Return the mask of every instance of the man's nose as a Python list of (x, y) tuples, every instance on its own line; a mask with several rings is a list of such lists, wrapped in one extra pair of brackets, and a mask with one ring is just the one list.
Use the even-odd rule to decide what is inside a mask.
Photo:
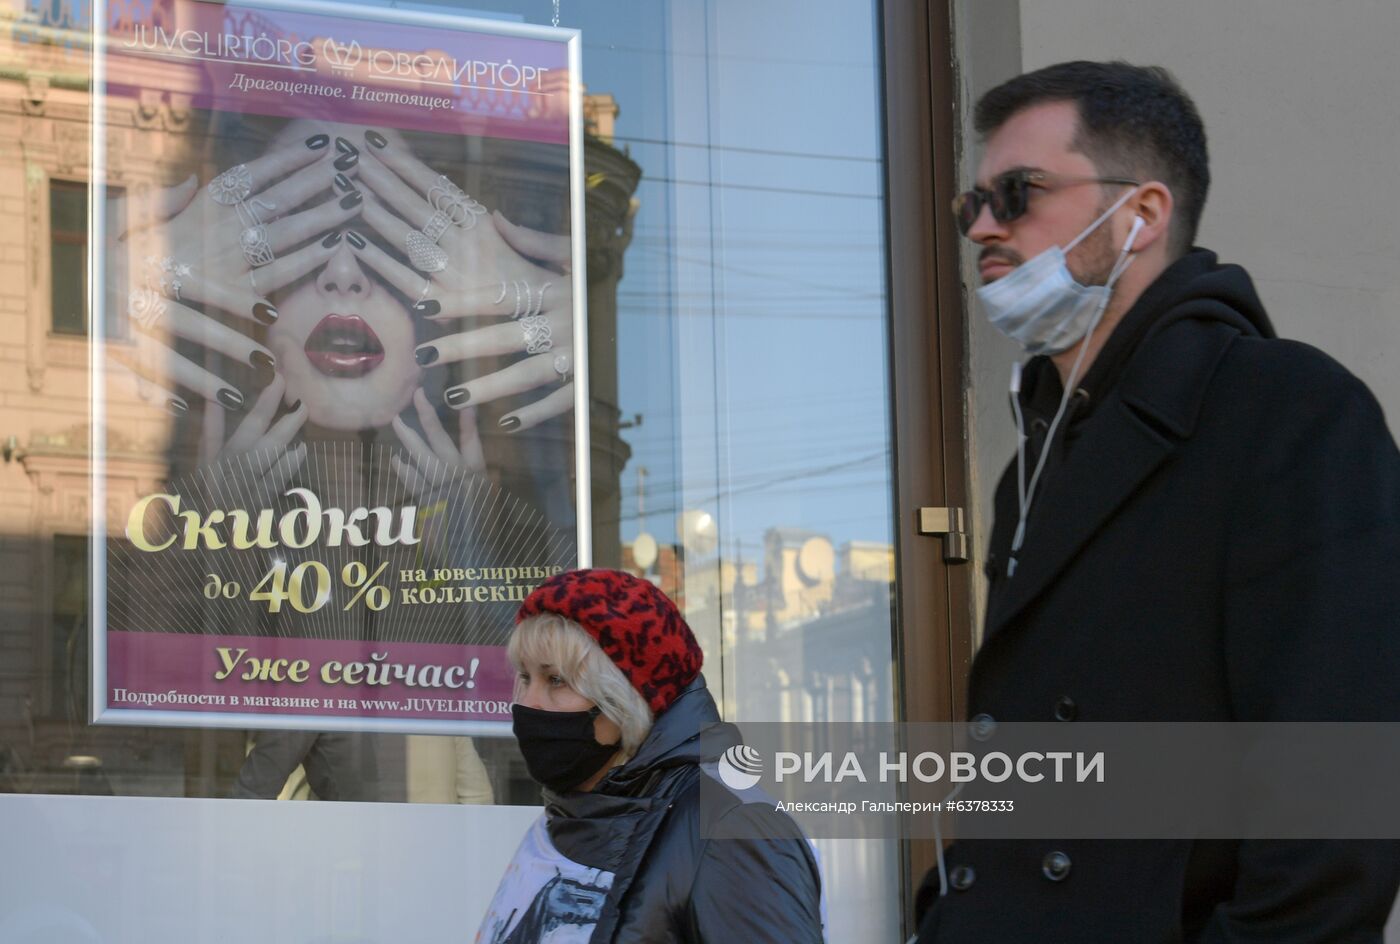
[(967, 238), (976, 243), (983, 245), (1003, 242), (1010, 237), (1005, 225), (994, 218), (989, 204), (983, 203), (972, 225), (966, 234)]

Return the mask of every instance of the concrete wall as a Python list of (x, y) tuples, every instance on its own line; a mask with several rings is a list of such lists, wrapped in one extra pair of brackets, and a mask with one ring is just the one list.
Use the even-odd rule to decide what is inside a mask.
[[(1213, 182), (1198, 242), (1250, 270), (1280, 335), (1309, 342), (1335, 357), (1370, 386), (1385, 410), (1393, 432), (1400, 428), (1400, 179), (1396, 163), (1400, 150), (1400, 59), (1394, 55), (1394, 37), (1400, 34), (1400, 5), (1391, 0), (1354, 0), (1344, 5), (1258, 0), (1177, 0), (1171, 4), (1136, 0), (953, 0), (965, 121), (978, 95), (1013, 74), (1069, 59), (1119, 59), (1168, 67), (1197, 102), (1209, 134)], [(1014, 447), (1014, 433), (1006, 404), (1007, 369), (1018, 352), (973, 309), (970, 320), (971, 459), (976, 491), (975, 545), (980, 551), (990, 529), (990, 494)], [(965, 127), (962, 179), (970, 180), (979, 154)], [(1388, 927), (1387, 944), (1400, 944), (1399, 908)], [(965, 284), (975, 288), (975, 272), (964, 258)]]

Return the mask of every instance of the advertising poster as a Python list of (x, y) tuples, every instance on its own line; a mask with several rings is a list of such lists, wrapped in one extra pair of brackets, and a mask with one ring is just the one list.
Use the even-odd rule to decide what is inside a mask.
[[(520, 600), (548, 576), (588, 560), (588, 493), (579, 41), (576, 31), (335, 3), (218, 3), (166, 0), (139, 22), (101, 5), (95, 54), (90, 257), (93, 339), (93, 717), (104, 723), (490, 734), (508, 732), (513, 677), (503, 650)], [(103, 465), (123, 462), (123, 424), (152, 422), (158, 416), (168, 461), (133, 500), (104, 494)], [(107, 124), (100, 103), (120, 97), (150, 105), (149, 126)], [(150, 178), (114, 179), (103, 171), (115, 152), (152, 154)]]

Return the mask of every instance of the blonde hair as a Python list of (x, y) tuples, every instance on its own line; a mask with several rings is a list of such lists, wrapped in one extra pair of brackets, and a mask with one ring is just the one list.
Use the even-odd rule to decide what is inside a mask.
[(649, 706), (623, 673), (580, 625), (558, 614), (544, 613), (525, 618), (517, 625), (508, 642), (508, 657), (518, 673), (530, 666), (550, 665), (573, 690), (598, 706), (602, 713), (619, 727), (622, 738), (621, 761), (625, 762), (635, 754), (653, 726), (653, 716)]

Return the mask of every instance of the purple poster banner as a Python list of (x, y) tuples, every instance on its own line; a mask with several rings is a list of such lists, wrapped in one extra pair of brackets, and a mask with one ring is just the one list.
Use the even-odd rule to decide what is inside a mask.
[(108, 649), (108, 701), (114, 708), (229, 713), (343, 717), (404, 718), (437, 721), (509, 721), (514, 673), (499, 647), (412, 643), (379, 643), (235, 636), (209, 636), (133, 632), (111, 634)]
[(588, 559), (590, 482), (583, 226), (584, 155), (578, 31), (314, 0), (164, 1), (136, 17), (127, 3), (99, 12), (93, 92), (106, 109), (93, 131), (92, 320), (93, 381), (92, 713), (95, 723), (507, 735), (513, 678), (505, 651), (521, 600), (545, 579)]
[(402, 129), (568, 144), (570, 82), (566, 44), (464, 28), (448, 29), (335, 15), (175, 0), (172, 15), (148, 22), (112, 21), (107, 50), (108, 93), (135, 97), (152, 88), (188, 97), (193, 108), (291, 118), (335, 117), (342, 122)]

